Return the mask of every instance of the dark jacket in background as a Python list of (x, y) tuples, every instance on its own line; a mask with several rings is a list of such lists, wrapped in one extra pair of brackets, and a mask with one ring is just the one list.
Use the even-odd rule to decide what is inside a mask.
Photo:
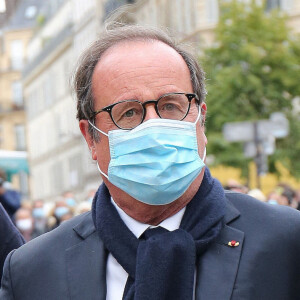
[(16, 211), (20, 208), (21, 202), (21, 198), (20, 193), (14, 190), (6, 190), (4, 194), (0, 195), (0, 204), (2, 204), (8, 215), (12, 218)]
[(22, 236), (18, 230), (13, 224), (8, 215), (1, 204), (0, 205), (0, 279), (2, 276), (3, 265), (6, 257), (9, 253), (11, 251), (14, 249), (18, 248), (22, 245), (24, 244), (24, 240)]

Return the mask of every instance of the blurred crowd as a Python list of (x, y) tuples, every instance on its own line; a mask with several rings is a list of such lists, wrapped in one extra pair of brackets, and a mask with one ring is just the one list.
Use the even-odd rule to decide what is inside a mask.
[(285, 183), (279, 183), (271, 192), (266, 195), (259, 189), (250, 189), (246, 186), (233, 179), (229, 179), (227, 183), (224, 187), (225, 189), (246, 194), (247, 194), (261, 201), (266, 202), (270, 204), (277, 205), (282, 205), (289, 206), (298, 210), (300, 210), (300, 189), (296, 190), (289, 185)]
[[(95, 190), (91, 190), (84, 201), (77, 203), (74, 198), (73, 193), (69, 191), (65, 193), (55, 202), (45, 202), (41, 200), (37, 200), (33, 202), (23, 201), (20, 208), (16, 212), (14, 215), (14, 222), (26, 241), (28, 241), (55, 228), (65, 221), (72, 218), (74, 216), (81, 214), (90, 210), (93, 198), (96, 191)], [(232, 179), (230, 179), (224, 187), (226, 189), (242, 193), (247, 194), (261, 201), (266, 202), (272, 205), (285, 205), (300, 210), (300, 190), (295, 190), (287, 184), (281, 183), (276, 186), (273, 191), (266, 195), (260, 189), (253, 189), (249, 190), (246, 186)]]
[[(19, 201), (19, 206), (14, 213), (10, 215), (13, 221), (23, 236), (26, 242), (57, 227), (65, 221), (70, 219), (75, 216), (81, 214), (90, 210), (91, 208), (93, 198), (96, 191), (95, 190), (91, 190), (84, 201), (78, 202), (76, 201), (72, 192), (66, 192), (54, 202), (46, 202), (42, 200), (30, 201), (20, 201), (20, 199), (16, 199), (17, 192), (15, 190), (15, 203)], [(1, 194), (0, 199), (1, 201)]]

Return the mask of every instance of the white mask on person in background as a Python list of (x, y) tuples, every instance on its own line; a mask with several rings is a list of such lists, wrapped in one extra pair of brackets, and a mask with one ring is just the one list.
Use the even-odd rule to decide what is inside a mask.
[(21, 219), (16, 221), (16, 225), (19, 230), (22, 231), (27, 231), (32, 229), (32, 220), (29, 218), (25, 219)]

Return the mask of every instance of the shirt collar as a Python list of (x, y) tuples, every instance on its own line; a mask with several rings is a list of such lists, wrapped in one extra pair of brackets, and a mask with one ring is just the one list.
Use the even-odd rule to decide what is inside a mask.
[(115, 207), (120, 217), (132, 233), (138, 238), (143, 234), (146, 229), (150, 228), (154, 228), (159, 226), (164, 228), (168, 230), (169, 231), (173, 231), (179, 228), (180, 224), (186, 208), (185, 207), (183, 208), (178, 212), (174, 215), (166, 219), (156, 226), (153, 226), (148, 224), (142, 223), (134, 219), (128, 215), (116, 204), (112, 198), (111, 197), (111, 202)]

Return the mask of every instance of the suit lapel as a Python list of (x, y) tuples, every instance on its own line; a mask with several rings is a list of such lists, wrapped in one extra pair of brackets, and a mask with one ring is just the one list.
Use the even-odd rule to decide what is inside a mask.
[[(197, 267), (196, 294), (196, 300), (204, 299), (217, 300), (221, 299), (224, 300), (229, 300), (231, 297), (238, 269), (240, 258), (242, 251), (244, 236), (243, 232), (227, 225), (225, 225), (218, 238), (203, 255), (199, 260)], [(239, 217), (239, 213), (230, 202), (228, 202), (225, 220), (226, 224)], [(233, 241), (239, 242), (239, 245), (235, 247), (228, 245), (228, 242)]]
[(91, 217), (90, 217), (75, 227), (74, 231), (79, 235), (81, 239), (79, 243), (67, 249), (65, 253), (66, 257), (66, 268), (68, 283), (70, 298), (72, 300), (92, 299), (95, 300), (106, 300), (106, 251), (95, 230)]

